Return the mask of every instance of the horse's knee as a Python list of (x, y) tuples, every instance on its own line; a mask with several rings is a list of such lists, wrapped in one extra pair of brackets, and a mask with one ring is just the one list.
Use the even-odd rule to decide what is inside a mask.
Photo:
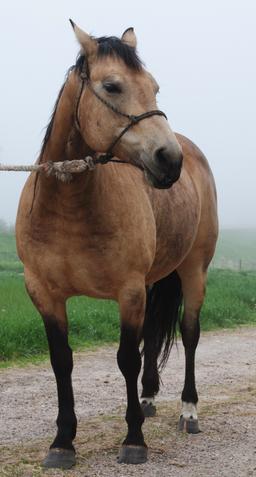
[(191, 268), (186, 266), (182, 266), (178, 269), (178, 273), (181, 279), (182, 285), (182, 290), (184, 302), (184, 306), (185, 314), (196, 318), (198, 315), (204, 301), (207, 275), (205, 271), (200, 267), (196, 269)]
[(72, 372), (73, 368), (73, 363), (72, 350), (69, 345), (68, 341), (68, 337), (67, 330), (64, 329), (55, 317), (47, 316), (43, 316), (44, 325), (48, 341), (51, 360), (51, 363), (56, 376), (61, 377), (69, 376)]
[(138, 340), (136, 330), (130, 327), (123, 325), (121, 329), (120, 344), (117, 354), (117, 360), (119, 368), (125, 377), (135, 376), (137, 380), (137, 378), (141, 368), (141, 356), (139, 351)]
[(139, 346), (140, 336), (144, 320), (146, 296), (145, 286), (133, 282), (123, 288), (119, 295), (119, 303), (121, 318), (121, 327), (120, 344), (117, 356), (118, 365), (124, 376), (130, 375), (131, 372), (137, 377), (141, 368), (141, 356), (139, 350)]
[[(141, 280), (132, 280), (122, 288), (118, 298), (121, 318), (122, 327), (127, 330), (129, 329), (135, 331), (138, 337), (143, 325), (145, 315), (146, 297), (146, 293), (145, 282)], [(127, 331), (128, 336), (130, 331)]]
[(180, 326), (181, 333), (183, 345), (184, 345), (185, 349), (192, 348), (190, 349), (195, 349), (197, 346), (199, 340), (200, 334), (200, 328), (199, 315), (190, 315), (185, 312), (184, 313)]
[(205, 293), (205, 287), (206, 275), (201, 271), (197, 271), (194, 276), (185, 274), (182, 278), (182, 285), (184, 300), (184, 311), (180, 327), (181, 329), (182, 340), (185, 348), (196, 348), (200, 335), (200, 322), (199, 324), (200, 311), (204, 301)]

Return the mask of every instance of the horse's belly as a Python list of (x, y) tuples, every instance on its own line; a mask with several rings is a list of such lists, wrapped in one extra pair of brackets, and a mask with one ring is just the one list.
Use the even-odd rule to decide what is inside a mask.
[[(23, 262), (25, 266), (25, 276), (35, 276), (43, 283), (47, 282), (47, 287), (51, 295), (59, 299), (66, 298), (76, 295), (81, 295), (109, 299), (117, 299), (120, 288), (135, 273), (145, 276), (153, 259), (153, 247), (146, 247), (142, 238), (140, 244), (134, 240), (125, 241), (120, 245), (120, 240), (112, 240), (110, 244), (106, 241), (93, 239), (89, 241), (84, 240), (78, 241), (72, 246), (67, 234), (67, 240), (58, 240), (54, 243), (45, 244), (30, 240), (28, 249), (29, 253), (23, 252)], [(137, 245), (140, 253), (135, 253)]]

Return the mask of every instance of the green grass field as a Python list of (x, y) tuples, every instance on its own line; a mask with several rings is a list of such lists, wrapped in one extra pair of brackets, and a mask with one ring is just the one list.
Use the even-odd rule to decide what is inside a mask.
[[(0, 235), (0, 367), (16, 360), (31, 360), (35, 361), (42, 358), (47, 352), (47, 344), (43, 327), (42, 321), (27, 295), (22, 274), (16, 272), (22, 272), (22, 266), (16, 254), (14, 237), (10, 234)], [(205, 331), (214, 329), (256, 324), (256, 272), (238, 272), (214, 269), (210, 271), (209, 276), (206, 300), (201, 315), (201, 326)], [(70, 338), (71, 346), (75, 349), (117, 341), (119, 337), (119, 321), (117, 304), (110, 301), (95, 300), (84, 297), (76, 297), (68, 301), (68, 311), (70, 327)], [(249, 258), (253, 255), (253, 240)], [(238, 253), (243, 253), (241, 248)]]
[[(45, 336), (43, 324), (40, 316), (31, 302), (25, 290), (23, 277), (15, 273), (5, 272), (1, 272), (0, 278), (0, 362), (11, 359), (31, 357), (43, 354), (47, 351), (47, 344)], [(84, 297), (75, 297), (68, 304), (68, 310), (70, 329), (70, 338), (72, 347), (76, 349), (85, 346), (115, 341), (118, 335), (119, 325), (118, 320), (117, 305), (113, 302), (101, 300), (94, 300)]]
[(23, 267), (17, 255), (16, 250), (15, 236), (10, 233), (0, 233), (0, 271), (11, 271), (22, 272)]

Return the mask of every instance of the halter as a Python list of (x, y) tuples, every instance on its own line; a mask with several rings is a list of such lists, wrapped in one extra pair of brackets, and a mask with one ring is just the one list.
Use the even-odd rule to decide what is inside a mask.
[[(82, 71), (80, 74), (81, 83), (81, 87), (79, 93), (76, 105), (75, 114), (75, 123), (78, 130), (81, 134), (80, 120), (79, 122), (78, 112), (80, 101), (84, 89), (85, 83), (95, 97), (116, 114), (127, 118), (130, 122), (124, 128), (118, 136), (113, 141), (109, 147), (106, 152), (98, 156), (94, 160), (95, 163), (105, 164), (109, 162), (128, 163), (125, 161), (113, 159), (114, 156), (113, 149), (127, 131), (136, 124), (145, 119), (155, 115), (164, 116), (167, 121), (167, 117), (165, 113), (159, 110), (153, 110), (143, 113), (139, 115), (131, 115), (123, 112), (118, 109), (113, 105), (98, 94), (91, 85), (88, 72)], [(137, 164), (133, 164), (142, 169), (144, 169)]]

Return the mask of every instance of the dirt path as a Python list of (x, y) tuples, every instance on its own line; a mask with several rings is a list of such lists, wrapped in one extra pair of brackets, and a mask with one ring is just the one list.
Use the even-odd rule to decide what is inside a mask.
[(123, 418), (126, 400), (124, 383), (116, 364), (116, 351), (114, 347), (104, 348), (97, 351), (76, 354), (73, 378), (78, 426), (76, 443), (78, 463), (73, 471), (42, 471), (39, 464), (55, 432), (56, 394), (54, 378), (48, 365), (32, 366), (21, 369), (15, 368), (0, 371), (1, 396), (0, 401), (0, 477), (37, 477), (41, 476), (94, 477), (134, 476), (170, 477), (241, 477), (256, 476), (256, 327), (230, 332), (209, 333), (202, 336), (197, 355), (197, 380), (200, 399), (199, 414), (202, 433), (194, 436), (177, 432), (176, 428), (179, 412), (179, 401), (184, 377), (183, 350), (180, 342), (177, 349), (173, 349), (168, 365), (163, 374), (163, 385), (158, 400), (158, 416), (148, 420), (144, 426), (145, 437), (150, 449), (149, 462), (140, 466), (118, 465), (115, 459), (126, 428)]

